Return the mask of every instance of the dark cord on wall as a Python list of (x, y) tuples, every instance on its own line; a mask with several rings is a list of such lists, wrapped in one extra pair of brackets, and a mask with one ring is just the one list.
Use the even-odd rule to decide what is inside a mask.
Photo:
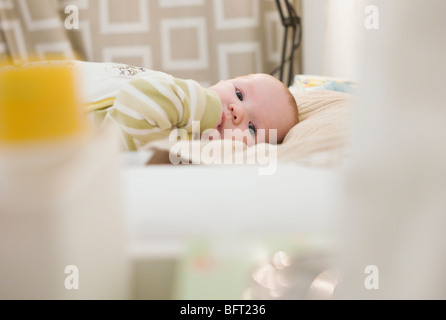
[[(288, 86), (292, 84), (294, 76), (294, 59), (295, 53), (301, 44), (302, 38), (302, 31), (301, 20), (294, 9), (292, 5), (288, 0), (276, 0), (276, 4), (281, 18), (282, 23), (285, 29), (283, 43), (281, 62), (279, 66), (274, 69), (270, 74), (274, 75), (279, 72), (279, 79)], [(287, 57), (288, 41), (288, 34), (290, 28), (292, 32), (291, 39), (291, 50)], [(288, 65), (288, 79), (286, 83), (285, 83), (284, 78), (285, 74), (284, 70), (287, 63)]]

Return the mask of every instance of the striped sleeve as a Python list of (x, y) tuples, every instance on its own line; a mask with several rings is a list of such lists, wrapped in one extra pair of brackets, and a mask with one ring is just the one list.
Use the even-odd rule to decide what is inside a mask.
[(173, 129), (181, 128), (191, 133), (193, 121), (200, 121), (201, 133), (205, 130), (216, 126), (221, 112), (221, 105), (219, 97), (216, 93), (205, 88), (195, 81), (175, 78), (169, 75), (158, 72), (154, 72), (134, 79), (124, 84), (116, 97), (113, 106), (108, 112), (111, 117), (120, 127), (127, 140), (132, 139), (131, 144), (127, 143), (128, 150), (134, 150), (154, 140), (167, 139)]

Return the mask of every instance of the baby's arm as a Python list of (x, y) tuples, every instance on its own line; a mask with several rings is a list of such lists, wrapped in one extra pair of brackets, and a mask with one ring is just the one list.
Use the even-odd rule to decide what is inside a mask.
[(193, 121), (200, 121), (202, 131), (210, 128), (214, 128), (219, 119), (221, 107), (219, 98), (217, 94), (199, 85), (196, 81), (179, 79), (163, 73), (153, 72), (144, 74), (124, 84), (116, 97), (113, 107), (109, 110), (108, 114), (121, 128), (129, 150), (134, 151), (148, 143), (156, 140), (167, 139), (173, 129), (182, 128), (191, 133)]

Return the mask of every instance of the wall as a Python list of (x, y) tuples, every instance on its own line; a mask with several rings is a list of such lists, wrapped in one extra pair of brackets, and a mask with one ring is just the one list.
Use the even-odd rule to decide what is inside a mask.
[[(271, 73), (280, 61), (283, 29), (275, 1), (271, 0), (131, 0), (124, 1), (100, 0), (44, 0), (36, 1), (19, 0), (0, 2), (0, 59), (9, 55), (24, 60), (32, 53), (44, 58), (52, 54), (61, 54), (70, 59), (76, 54), (81, 60), (125, 63), (166, 72), (181, 78), (192, 78), (207, 86), (224, 79), (257, 72)], [(75, 19), (78, 20), (78, 28), (73, 28)], [(299, 0), (294, 0), (295, 7), (299, 8)], [(298, 70), (298, 56), (295, 65)]]
[(311, 74), (318, 75), (323, 74), (322, 66), (323, 56), (324, 39), (326, 23), (325, 19), (327, 0), (303, 0), (302, 5), (302, 25), (303, 29), (302, 50), (302, 70), (304, 74)]
[(353, 0), (302, 0), (304, 37), (303, 35), (303, 72), (306, 74), (312, 74), (356, 80), (358, 76), (357, 71), (359, 60), (359, 32), (363, 29), (364, 7), (360, 2)]

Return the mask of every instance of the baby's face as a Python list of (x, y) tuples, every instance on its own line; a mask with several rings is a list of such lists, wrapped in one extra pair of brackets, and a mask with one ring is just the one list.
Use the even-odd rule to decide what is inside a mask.
[[(295, 123), (294, 114), (290, 105), (286, 92), (287, 88), (275, 77), (265, 74), (254, 74), (246, 76), (240, 77), (233, 79), (222, 81), (208, 89), (215, 91), (220, 97), (222, 105), (222, 112), (221, 117), (216, 128), (219, 132), (222, 138), (231, 138), (243, 141), (249, 146), (262, 142), (271, 143), (282, 141), (285, 136)], [(277, 141), (271, 134), (270, 130), (276, 130)]]

